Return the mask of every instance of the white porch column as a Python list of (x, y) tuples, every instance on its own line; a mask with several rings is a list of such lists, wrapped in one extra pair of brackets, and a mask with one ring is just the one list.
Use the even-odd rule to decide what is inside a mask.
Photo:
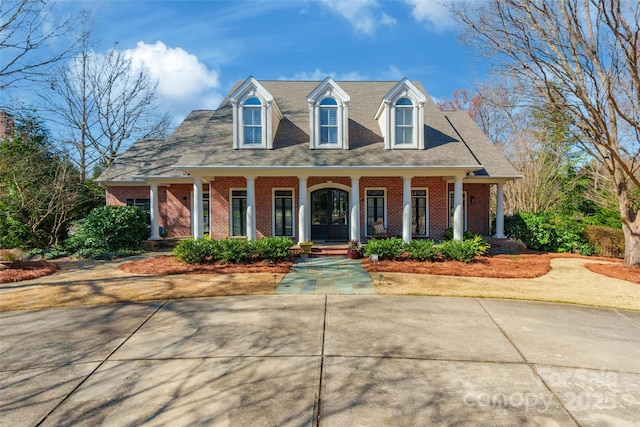
[(464, 232), (463, 197), (463, 177), (456, 175), (454, 183), (454, 207), (453, 232), (454, 240), (462, 240)]
[(498, 183), (496, 186), (496, 231), (495, 238), (505, 238), (504, 229), (504, 189), (503, 191), (504, 184)]
[(159, 227), (158, 220), (159, 216), (158, 201), (158, 187), (156, 183), (150, 183), (150, 214), (151, 230), (151, 234), (150, 239), (155, 240), (160, 238), (159, 231)]
[(298, 223), (298, 235), (299, 243), (305, 242), (309, 240), (309, 236), (307, 234), (307, 212), (308, 208), (307, 203), (307, 176), (299, 176), (299, 200)]
[(246, 179), (247, 201), (246, 215), (247, 239), (250, 240), (254, 240), (256, 237), (256, 228), (255, 205), (255, 177), (251, 176), (247, 176)]
[(402, 228), (402, 233), (403, 239), (405, 243), (410, 243), (412, 239), (412, 232), (411, 209), (411, 181), (412, 177), (408, 176), (403, 176), (403, 205)]
[(202, 182), (200, 177), (194, 177), (193, 202), (192, 210), (193, 226), (193, 230), (194, 238), (201, 238), (204, 236), (203, 221), (203, 195)]
[(360, 177), (356, 176), (351, 176), (351, 187), (350, 210), (350, 239), (355, 241), (360, 242), (360, 204), (359, 181)]

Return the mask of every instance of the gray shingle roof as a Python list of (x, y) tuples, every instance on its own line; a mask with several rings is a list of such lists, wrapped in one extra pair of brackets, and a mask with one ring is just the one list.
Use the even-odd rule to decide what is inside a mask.
[[(232, 109), (228, 96), (216, 111), (193, 111), (168, 139), (161, 144), (142, 141), (135, 144), (100, 176), (100, 181), (113, 181), (128, 180), (137, 175), (161, 175), (180, 176), (179, 168), (275, 167), (362, 167), (369, 166), (434, 168), (439, 167), (485, 166), (481, 175), (514, 178), (519, 175), (465, 112), (442, 112), (428, 96), (425, 106), (425, 150), (385, 150), (382, 133), (374, 115), (385, 96), (398, 82), (336, 82), (352, 97), (349, 106), (349, 150), (309, 150), (309, 115), (307, 96), (321, 83), (317, 81), (259, 81), (272, 94), (283, 116), (275, 135), (273, 149), (247, 149), (233, 150)], [(419, 83), (414, 83), (419, 90), (427, 94)], [(230, 92), (231, 93), (243, 82), (239, 82)]]

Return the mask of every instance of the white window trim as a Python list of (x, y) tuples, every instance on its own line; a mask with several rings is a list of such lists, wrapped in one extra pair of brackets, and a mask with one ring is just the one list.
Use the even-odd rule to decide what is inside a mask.
[[(409, 94), (403, 94), (392, 101), (390, 118), (391, 122), (391, 132), (390, 136), (391, 140), (391, 144), (394, 149), (414, 149), (418, 148), (418, 140), (419, 136), (418, 132), (419, 126), (419, 120), (418, 113), (419, 109), (416, 103), (416, 100), (412, 98)], [(412, 101), (413, 106), (400, 106), (399, 109), (407, 109), (411, 108), (412, 112), (412, 144), (402, 144), (397, 142), (396, 137), (396, 114), (398, 107), (395, 102), (402, 98), (406, 98)]]
[[(315, 88), (307, 98), (309, 109), (310, 133), (310, 149), (349, 149), (348, 105), (350, 101), (350, 96), (336, 83), (329, 77), (328, 77)], [(321, 144), (320, 121), (320, 108), (325, 107), (320, 105), (321, 101), (328, 97), (336, 100), (337, 104), (337, 123), (338, 127), (337, 134), (338, 144)]]
[[(249, 77), (230, 97), (230, 101), (232, 106), (233, 120), (233, 149), (272, 149), (275, 135), (273, 130), (277, 130), (279, 122), (283, 117), (272, 95), (253, 77)], [(250, 97), (255, 97), (259, 99), (262, 104), (261, 124), (262, 128), (262, 144), (244, 144), (244, 119), (243, 114), (244, 102)]]
[(293, 214), (292, 223), (292, 236), (282, 236), (285, 237), (295, 237), (296, 233), (296, 216), (297, 211), (296, 208), (295, 189), (292, 187), (278, 187), (276, 188), (272, 188), (272, 236), (276, 236), (275, 231), (275, 213), (276, 209), (275, 200), (276, 199), (275, 192), (278, 191), (292, 191), (292, 210)]
[(384, 225), (386, 229), (387, 227), (388, 217), (388, 213), (387, 209), (388, 205), (387, 188), (383, 187), (364, 187), (364, 208), (365, 212), (364, 213), (364, 229), (365, 237), (370, 237), (371, 235), (367, 233), (368, 217), (368, 209), (367, 200), (369, 196), (367, 194), (369, 190), (380, 190), (384, 191), (383, 200), (384, 208), (383, 206), (384, 221)]
[[(464, 228), (463, 226), (464, 231), (468, 231), (468, 223), (467, 219), (468, 213), (467, 215), (468, 210), (467, 199), (467, 191), (463, 189), (463, 198), (462, 198), (464, 218)], [(452, 228), (454, 226), (451, 222), (451, 208), (452, 210), (451, 201), (454, 196), (454, 191), (448, 191), (448, 197), (447, 201), (448, 207), (447, 213), (448, 223), (448, 228)]]
[[(427, 187), (412, 187), (411, 190), (425, 190), (426, 192), (426, 203), (425, 210), (426, 208), (425, 217), (425, 228), (426, 234), (423, 235), (415, 234), (415, 236), (422, 237), (429, 237), (430, 233), (429, 210), (429, 188)], [(412, 197), (412, 199), (417, 196), (410, 196)], [(412, 213), (412, 219), (413, 217), (413, 211)]]
[[(378, 122), (384, 138), (385, 149), (425, 149), (424, 132), (424, 106), (426, 102), (426, 97), (408, 78), (403, 78), (384, 97), (374, 117)], [(395, 103), (401, 98), (407, 98), (411, 100), (413, 104), (413, 125), (414, 129), (413, 136), (413, 144), (396, 144), (396, 135), (395, 121), (396, 108)]]
[[(242, 236), (233, 236), (233, 205), (232, 201), (233, 197), (233, 191), (247, 191), (247, 187), (236, 187), (234, 188), (229, 188), (229, 200), (228, 204), (229, 218), (228, 224), (229, 228), (229, 237), (246, 237), (246, 234)], [(249, 224), (247, 224), (246, 226), (248, 231)], [(245, 200), (247, 197), (245, 195)]]

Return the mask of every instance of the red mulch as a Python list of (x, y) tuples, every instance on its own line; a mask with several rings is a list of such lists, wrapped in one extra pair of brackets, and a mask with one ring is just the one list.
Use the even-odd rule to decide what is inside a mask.
[(25, 260), (21, 261), (15, 261), (7, 265), (8, 268), (0, 270), (0, 283), (17, 282), (19, 281), (32, 279), (52, 274), (57, 271), (57, 266), (52, 262), (41, 260)]
[(584, 267), (595, 273), (601, 274), (609, 277), (628, 281), (633, 283), (640, 284), (640, 269), (628, 266), (621, 265), (601, 264), (586, 263)]
[(364, 268), (369, 272), (391, 272), (455, 276), (501, 278), (533, 278), (542, 276), (550, 271), (551, 254), (522, 254), (518, 255), (499, 255), (487, 257), (477, 257), (472, 263), (465, 263), (456, 261), (440, 262), (424, 262), (402, 259), (395, 261), (382, 260), (374, 264), (370, 259), (363, 259)]
[(218, 263), (202, 264), (190, 264), (180, 261), (175, 256), (167, 255), (136, 261), (125, 262), (117, 267), (126, 273), (141, 274), (168, 275), (175, 274), (230, 274), (253, 273), (287, 273), (290, 269), (293, 263), (289, 261), (275, 263), (261, 262), (238, 264), (229, 263), (225, 264)]

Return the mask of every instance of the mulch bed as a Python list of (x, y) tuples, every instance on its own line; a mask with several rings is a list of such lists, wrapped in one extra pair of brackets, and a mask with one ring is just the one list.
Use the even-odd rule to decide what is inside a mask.
[(609, 277), (628, 281), (633, 283), (640, 284), (640, 269), (628, 266), (621, 265), (597, 264), (587, 263), (584, 267), (595, 273), (601, 274)]
[(25, 260), (21, 261), (15, 261), (8, 264), (6, 269), (0, 269), (0, 283), (18, 282), (19, 281), (32, 279), (52, 274), (57, 271), (57, 266), (52, 262), (41, 260)]
[(552, 257), (548, 254), (523, 254), (519, 255), (499, 255), (487, 257), (477, 257), (472, 263), (466, 263), (454, 261), (442, 262), (428, 262), (412, 261), (405, 258), (394, 261), (382, 260), (374, 264), (370, 259), (363, 259), (363, 265), (368, 272), (391, 272), (417, 274), (425, 274), (455, 276), (473, 277), (508, 278), (533, 278), (542, 276), (550, 271), (550, 261)]
[(170, 275), (175, 274), (231, 274), (254, 273), (287, 273), (293, 264), (292, 260), (275, 263), (261, 262), (238, 264), (229, 263), (191, 264), (186, 263), (179, 260), (174, 256), (168, 255), (149, 258), (143, 260), (126, 262), (119, 265), (118, 268), (126, 273), (139, 274)]

